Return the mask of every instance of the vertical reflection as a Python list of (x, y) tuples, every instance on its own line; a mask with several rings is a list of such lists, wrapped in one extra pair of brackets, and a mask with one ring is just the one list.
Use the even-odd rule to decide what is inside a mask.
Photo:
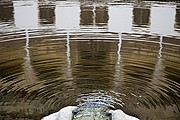
[(3, 31), (8, 30), (12, 28), (13, 26), (14, 28), (14, 19), (13, 14), (14, 16), (13, 10), (14, 12), (13, 3), (14, 2), (7, 0), (9, 1), (0, 1), (0, 31), (1, 31), (5, 32)]
[[(156, 63), (155, 68), (153, 75), (153, 80), (159, 79), (160, 80), (161, 80), (160, 76), (163, 74), (161, 72), (163, 68), (162, 61), (162, 50), (163, 46), (162, 45), (163, 41), (163, 37), (161, 34), (159, 42), (159, 46), (158, 57), (156, 58), (158, 58)], [(156, 82), (155, 80), (154, 82)]]
[(94, 15), (93, 10), (94, 9), (92, 5), (91, 6), (89, 5), (90, 6), (84, 5), (81, 4), (80, 9), (81, 10), (80, 17), (80, 25), (84, 26), (87, 25), (93, 25), (93, 13)]
[(40, 20), (39, 21), (41, 25), (49, 25), (47, 24), (52, 25), (55, 23), (55, 6), (54, 2), (50, 1), (51, 2), (46, 2), (48, 3), (41, 1), (43, 2), (39, 2), (39, 18)]
[(176, 7), (176, 13), (175, 26), (176, 29), (179, 29), (179, 34), (180, 32), (180, 5)]
[(119, 33), (118, 35), (119, 37), (118, 50), (117, 52), (118, 56), (117, 64), (120, 64), (121, 56), (120, 54), (122, 42), (122, 33)]
[(134, 23), (133, 27), (134, 25), (133, 29), (136, 30), (137, 28), (138, 32), (141, 28), (142, 31), (146, 31), (147, 33), (147, 27), (149, 27), (150, 23), (150, 9), (138, 8), (134, 8), (133, 10), (133, 14), (134, 18), (133, 16), (133, 23), (134, 21), (133, 25)]
[[(70, 47), (70, 39), (69, 41), (70, 37), (70, 34), (68, 30), (67, 34), (66, 43), (67, 50), (66, 48), (66, 55), (67, 59), (66, 57), (67, 61), (67, 69), (66, 73), (65, 73), (67, 77), (65, 78), (72, 79), (73, 79), (72, 72), (71, 64), (71, 60)], [(69, 83), (70, 86), (73, 86), (72, 80), (70, 80)]]
[[(58, 28), (73, 29), (78, 29), (79, 27), (79, 14), (80, 12), (79, 3), (74, 3), (73, 5), (69, 5), (71, 4), (70, 2), (68, 7), (67, 5), (63, 6), (64, 5), (60, 6), (56, 5), (55, 15), (56, 17), (56, 27)], [(61, 4), (60, 2), (59, 4)]]
[(97, 6), (96, 9), (95, 13), (96, 11), (96, 16), (95, 20), (97, 25), (100, 26), (105, 26), (103, 25), (107, 26), (108, 20), (109, 19), (108, 12), (108, 7), (106, 6)]
[(130, 5), (120, 5), (116, 6), (109, 6), (109, 21), (108, 25), (109, 31), (116, 31), (123, 32), (127, 32), (131, 31), (132, 25), (132, 6)]
[(15, 15), (14, 13), (15, 23), (16, 27), (21, 28), (29, 28), (27, 27), (33, 28), (37, 28), (38, 26), (38, 7), (37, 2), (33, 1), (14, 1), (14, 9)]
[[(25, 34), (26, 38), (26, 42), (24, 48), (24, 49), (26, 53), (25, 59), (24, 68), (25, 81), (23, 82), (27, 82), (29, 84), (35, 82), (37, 81), (35, 80), (37, 80), (33, 69), (31, 63), (30, 55), (29, 46), (29, 36), (28, 29), (26, 29)], [(25, 85), (27, 84), (22, 84)]]
[(108, 14), (108, 7), (104, 5), (101, 5), (101, 3), (98, 4), (93, 2), (94, 3), (90, 3), (87, 5), (81, 4), (80, 10), (81, 9), (80, 19), (80, 23), (81, 27), (86, 26), (97, 27), (99, 26), (106, 27), (108, 22), (109, 17)]
[(152, 33), (165, 34), (172, 34), (174, 33), (174, 29), (175, 15), (175, 6), (173, 5), (158, 5), (158, 7), (154, 5), (151, 9), (151, 26), (150, 28)]
[(66, 49), (67, 62), (69, 68), (71, 64), (70, 55), (70, 48), (69, 35), (69, 30), (67, 33), (67, 39), (66, 37), (67, 44), (66, 42), (67, 51)]
[(139, 8), (134, 8), (133, 10), (134, 20), (134, 24), (138, 26), (147, 25), (149, 25), (150, 14), (150, 10), (149, 9)]
[[(121, 53), (119, 52), (121, 52), (122, 42), (122, 33), (117, 34), (119, 35), (119, 40), (117, 54), (117, 61), (115, 69), (115, 75), (114, 79), (115, 78), (114, 82), (115, 90), (114, 88), (115, 92), (121, 85), (120, 83), (122, 83), (119, 81), (123, 81), (123, 65), (121, 57)], [(121, 106), (124, 104), (120, 104)]]
[[(77, 43), (78, 59), (76, 65), (73, 70), (73, 76), (75, 76), (76, 77), (75, 82), (76, 86), (83, 91), (80, 91), (81, 93), (89, 90), (108, 90), (111, 88), (111, 84), (113, 84), (111, 81), (111, 75), (115, 74), (110, 72), (114, 69), (114, 66), (110, 63), (109, 59), (112, 59), (108, 57), (109, 55), (110, 57), (109, 52), (111, 46), (108, 42), (96, 41), (92, 40), (90, 41), (78, 41)], [(113, 44), (111, 45), (117, 45), (115, 44), (111, 43)]]
[(8, 1), (8, 2), (3, 1), (2, 4), (0, 1), (0, 21), (5, 22), (13, 21), (13, 14), (14, 8), (13, 10), (13, 5), (12, 1)]

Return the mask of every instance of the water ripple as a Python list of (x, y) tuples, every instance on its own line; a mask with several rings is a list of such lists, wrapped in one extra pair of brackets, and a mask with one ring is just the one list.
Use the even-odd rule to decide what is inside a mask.
[[(155, 117), (160, 119), (162, 119), (155, 114), (158, 110), (166, 112), (169, 111), (173, 111), (178, 114), (179, 110), (179, 103), (178, 101), (180, 97), (179, 68), (180, 63), (179, 58), (179, 38), (176, 36), (161, 36), (154, 34), (122, 33), (110, 32), (94, 32), (58, 30), (49, 30), (28, 29), (24, 30), (18, 30), (15, 32), (9, 32), (0, 34), (1, 38), (0, 47), (1, 52), (0, 55), (2, 59), (0, 61), (1, 74), (0, 79), (0, 95), (3, 96), (0, 100), (2, 112), (9, 113), (13, 113), (14, 108), (18, 109), (16, 113), (21, 116), (34, 116), (33, 118), (38, 118), (52, 111), (56, 111), (65, 106), (70, 105), (80, 105), (89, 101), (102, 102), (114, 109), (120, 108), (130, 114), (137, 116), (142, 119)], [(22, 115), (18, 111), (30, 109), (29, 110), (34, 111), (34, 104), (38, 113), (35, 115), (34, 112), (26, 112)], [(23, 108), (17, 107), (25, 103), (27, 108)], [(150, 115), (145, 114), (147, 110), (152, 110)], [(169, 116), (173, 117), (174, 113)]]

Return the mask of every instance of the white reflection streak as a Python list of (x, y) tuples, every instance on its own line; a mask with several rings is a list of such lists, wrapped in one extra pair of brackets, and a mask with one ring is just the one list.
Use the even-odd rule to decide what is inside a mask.
[(93, 4), (93, 26), (95, 26), (96, 22), (95, 20), (96, 16), (95, 10), (96, 12), (96, 6), (94, 2)]
[(161, 71), (163, 70), (162, 59), (162, 53), (163, 45), (162, 47), (163, 39), (163, 35), (160, 36), (159, 47), (160, 47), (158, 53), (158, 55), (157, 60), (158, 58), (155, 68), (153, 78), (153, 80), (160, 79), (161, 79), (160, 76), (161, 78), (162, 72)]
[(66, 40), (67, 42), (66, 44), (67, 50), (66, 50), (67, 62), (69, 68), (71, 64), (70, 53), (70, 48), (69, 35), (69, 31), (67, 31), (67, 36)]
[[(27, 28), (25, 31), (25, 39), (26, 37), (25, 41), (26, 40), (25, 44), (24, 49), (26, 53), (26, 55), (24, 59), (25, 59), (24, 66), (24, 70), (25, 80), (27, 80), (23, 82), (26, 82), (22, 85), (26, 85), (24, 87), (27, 85), (36, 83), (37, 78), (34, 71), (32, 66), (31, 63), (31, 58), (29, 48), (29, 33)], [(34, 87), (40, 88), (39, 87), (41, 86), (33, 86), (31, 89)]]
[[(114, 81), (114, 89), (116, 92), (116, 88), (122, 87), (121, 86), (120, 81), (123, 81), (123, 66), (121, 58), (121, 55), (120, 51), (121, 53), (122, 39), (122, 33), (121, 32), (117, 35), (119, 36), (119, 40), (117, 54), (117, 63), (115, 68)], [(123, 107), (123, 103), (124, 105), (123, 101), (120, 105)]]
[(67, 59), (66, 57), (67, 63), (67, 70), (65, 74), (67, 80), (68, 79), (69, 80), (68, 85), (72, 86), (73, 84), (71, 78), (72, 80), (72, 72), (71, 65), (70, 52), (70, 42), (69, 38), (70, 40), (70, 35), (68, 34), (70, 34), (68, 30), (67, 32), (66, 45), (67, 49), (66, 50), (66, 55)]
[(30, 59), (29, 46), (29, 36), (28, 29), (26, 29), (25, 32), (26, 38), (26, 42), (25, 47), (26, 55), (25, 60), (26, 58), (26, 63), (30, 64)]
[(161, 34), (160, 39), (159, 46), (160, 46), (158, 54), (159, 56), (158, 55), (158, 60), (156, 69), (160, 70), (162, 67), (161, 68), (162, 58), (162, 47), (163, 49), (162, 44), (163, 40), (163, 36)]
[(117, 64), (120, 64), (121, 54), (120, 54), (122, 42), (122, 36), (121, 38), (122, 33), (120, 32), (118, 35), (119, 37), (118, 50), (117, 52), (118, 56)]

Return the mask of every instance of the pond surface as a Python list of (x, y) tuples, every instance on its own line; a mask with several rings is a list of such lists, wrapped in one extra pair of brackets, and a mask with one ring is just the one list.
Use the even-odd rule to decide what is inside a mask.
[(67, 1), (19, 0), (12, 1), (10, 0), (0, 0), (0, 86), (0, 119), (13, 120), (38, 120), (47, 115), (57, 111), (63, 107), (70, 105), (76, 105), (90, 101), (102, 102), (117, 109), (121, 109), (126, 113), (144, 120), (179, 120), (180, 116), (180, 3), (176, 2), (164, 2), (136, 1), (132, 2), (114, 1), (79, 1), (75, 0)]

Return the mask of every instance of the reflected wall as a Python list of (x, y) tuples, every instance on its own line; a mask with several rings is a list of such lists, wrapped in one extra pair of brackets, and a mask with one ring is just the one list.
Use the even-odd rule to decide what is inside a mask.
[(134, 24), (138, 26), (147, 25), (147, 27), (150, 23), (150, 9), (140, 8), (134, 8), (133, 11), (133, 15), (134, 17), (133, 18)]
[(75, 76), (74, 79), (75, 84), (78, 89), (84, 92), (86, 92), (89, 90), (109, 90), (109, 88), (111, 88), (113, 84), (111, 80), (113, 75), (114, 75), (116, 59), (111, 60), (111, 53), (115, 53), (116, 55), (116, 49), (112, 49), (117, 47), (117, 46), (116, 42), (109, 43), (107, 42), (101, 41), (92, 40), (88, 41), (78, 41), (73, 44), (75, 45), (73, 49), (75, 49), (77, 53), (76, 52), (76, 57), (78, 58), (76, 62), (72, 72), (73, 76)]
[(103, 30), (119, 32), (131, 32), (133, 31), (138, 32), (155, 33), (159, 34), (178, 35), (179, 33), (179, 12), (179, 5), (169, 4), (171, 5), (154, 3), (150, 6), (141, 6), (143, 7), (134, 6), (131, 4), (119, 4), (113, 5), (105, 3), (87, 2), (88, 3), (80, 2), (74, 2), (52, 1), (48, 1), (50, 2), (40, 0), (39, 2), (33, 1), (12, 1), (14, 2), (9, 1), (6, 3), (0, 4), (0, 11), (1, 9), (0, 16), (1, 26), (7, 26), (14, 27), (12, 24), (15, 22), (15, 27), (19, 28), (23, 29), (28, 28), (32, 29), (37, 28), (53, 26), (59, 29), (72, 29), (77, 30), (85, 28), (89, 29), (93, 28), (97, 28), (99, 30)]
[(80, 26), (83, 27), (83, 26), (86, 27), (84, 26), (95, 27), (99, 27), (101, 26), (106, 28), (104, 29), (106, 29), (108, 22), (109, 18), (108, 11), (108, 6), (106, 5), (100, 4), (102, 3), (97, 4), (93, 3), (85, 4), (82, 3), (80, 7), (81, 12), (80, 13)]
[(136, 7), (134, 8), (133, 9), (133, 26), (132, 30), (134, 31), (141, 32), (150, 32), (149, 28), (150, 26), (150, 10), (152, 9), (140, 7)]
[(178, 6), (176, 6), (176, 11), (175, 24), (175, 28), (178, 29), (179, 29), (178, 31), (180, 34), (180, 9), (180, 5)]
[(4, 2), (0, 3), (0, 12), (1, 10), (0, 15), (0, 21), (5, 22), (13, 21), (14, 19), (13, 13), (14, 15), (13, 10), (14, 12), (13, 3), (12, 1), (7, 1), (9, 2)]
[(38, 5), (39, 11), (39, 21), (42, 26), (50, 25), (54, 25), (55, 23), (55, 7), (56, 7), (53, 1), (52, 3), (50, 2), (51, 3), (47, 2), (49, 3), (41, 2), (37, 3), (40, 5)]

